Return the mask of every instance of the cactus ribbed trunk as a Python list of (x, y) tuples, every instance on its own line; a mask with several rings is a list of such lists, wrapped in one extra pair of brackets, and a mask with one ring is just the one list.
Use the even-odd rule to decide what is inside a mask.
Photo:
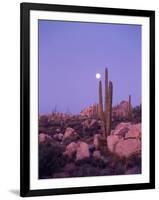
[(104, 104), (104, 111), (103, 109), (103, 105), (102, 88), (102, 83), (100, 79), (99, 84), (99, 101), (98, 110), (99, 116), (101, 120), (101, 126), (103, 134), (104, 137), (107, 142), (107, 136), (109, 136), (111, 132), (112, 124), (112, 110), (113, 92), (113, 84), (110, 80), (108, 85), (108, 70), (106, 67), (105, 72), (105, 87)]
[(107, 117), (107, 136), (110, 135), (111, 131), (112, 121), (112, 101), (113, 95), (112, 97), (113, 93), (113, 85), (111, 81), (109, 83), (109, 91), (108, 102)]
[(96, 103), (92, 105), (92, 116), (98, 118), (98, 105)]
[(101, 117), (103, 117), (103, 106), (102, 93), (102, 83), (103, 82), (99, 81), (99, 112)]
[(102, 127), (103, 134), (105, 135), (105, 125), (104, 121), (103, 108), (103, 104), (102, 89), (102, 83), (100, 79), (99, 84), (99, 115), (101, 119)]
[(108, 83), (108, 70), (106, 67), (105, 72), (105, 113), (104, 111), (105, 119), (105, 132), (106, 136), (105, 134), (106, 138), (108, 134), (107, 129), (107, 118), (108, 104), (109, 98)]

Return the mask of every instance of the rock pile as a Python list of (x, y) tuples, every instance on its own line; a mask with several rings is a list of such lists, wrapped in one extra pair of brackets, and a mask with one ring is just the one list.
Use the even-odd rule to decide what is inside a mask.
[(116, 154), (121, 157), (130, 157), (131, 155), (141, 153), (141, 124), (121, 123), (111, 132), (111, 135), (107, 137), (108, 148), (111, 152)]
[(72, 142), (68, 145), (67, 146), (65, 151), (64, 154), (65, 155), (69, 156), (69, 158), (72, 158), (75, 154), (75, 160), (78, 161), (76, 160), (81, 160), (89, 157), (90, 155), (89, 151), (89, 147), (87, 143), (80, 141), (76, 143), (74, 142)]
[[(40, 171), (39, 178), (60, 178), (69, 177), (92, 176), (126, 174), (134, 174), (141, 173), (141, 123), (125, 121), (116, 120), (113, 127), (110, 135), (106, 138), (103, 136), (101, 126), (101, 120), (97, 117), (89, 117), (80, 115), (72, 116), (59, 115), (41, 116), (39, 120), (39, 160)], [(127, 113), (127, 102), (122, 102), (119, 107), (114, 108), (115, 114), (121, 116), (125, 117)], [(90, 113), (89, 108), (85, 113)], [(106, 147), (106, 141), (108, 146), (108, 150)]]

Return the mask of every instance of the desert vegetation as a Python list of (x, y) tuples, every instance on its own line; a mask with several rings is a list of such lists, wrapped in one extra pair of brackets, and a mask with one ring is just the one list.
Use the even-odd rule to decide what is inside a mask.
[(113, 82), (108, 80), (108, 69), (105, 69), (105, 76), (104, 89), (102, 89), (102, 83), (100, 79), (99, 84), (99, 88), (98, 92), (99, 98), (99, 102), (97, 102), (84, 109), (77, 115), (66, 113), (60, 113), (55, 110), (50, 114), (46, 115), (39, 115), (39, 179), (50, 178), (82, 177), (91, 176), (118, 175), (131, 174), (136, 174), (141, 173), (141, 105), (133, 107), (131, 103), (131, 95), (128, 95), (128, 99), (113, 107), (112, 105), (114, 93), (113, 88)]

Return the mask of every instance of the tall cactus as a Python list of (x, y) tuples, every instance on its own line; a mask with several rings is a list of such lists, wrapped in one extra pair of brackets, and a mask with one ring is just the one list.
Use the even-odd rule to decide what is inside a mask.
[(113, 95), (112, 97), (113, 93), (113, 85), (111, 81), (109, 81), (109, 91), (108, 100), (107, 115), (107, 136), (110, 135), (111, 131), (112, 121), (112, 101)]
[(102, 119), (103, 117), (103, 105), (102, 92), (102, 83), (100, 79), (99, 84), (99, 113), (101, 117)]
[(108, 120), (108, 115), (107, 117), (108, 113), (107, 114), (108, 109), (109, 95), (108, 80), (108, 70), (106, 67), (105, 72), (105, 114), (104, 112), (105, 116), (105, 135), (107, 138), (108, 130), (107, 122)]
[(102, 125), (102, 130), (105, 136), (105, 123), (103, 109), (103, 104), (102, 89), (102, 83), (100, 79), (99, 84), (99, 106), (98, 111), (99, 109), (99, 115), (101, 119)]
[(112, 116), (112, 108), (113, 92), (113, 84), (110, 80), (109, 82), (109, 86), (108, 83), (108, 70), (106, 67), (105, 72), (105, 99), (104, 110), (103, 109), (102, 89), (102, 83), (103, 82), (99, 81), (99, 115), (101, 119), (102, 125), (102, 130), (105, 137), (108, 137), (106, 136), (110, 135), (111, 130)]

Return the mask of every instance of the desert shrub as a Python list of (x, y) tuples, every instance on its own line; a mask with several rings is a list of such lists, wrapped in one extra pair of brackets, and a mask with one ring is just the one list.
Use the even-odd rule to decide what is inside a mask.
[(47, 127), (48, 128), (44, 127), (39, 127), (39, 134), (41, 133), (45, 133), (45, 134), (53, 136), (52, 135), (56, 132), (52, 129)]
[(94, 128), (90, 127), (91, 128), (85, 127), (84, 127), (80, 133), (79, 133), (82, 138), (85, 137), (83, 138), (88, 138), (93, 136), (98, 133), (99, 129), (100, 131), (100, 127), (98, 128), (99, 127)]
[(106, 168), (101, 170), (101, 175), (118, 175), (125, 174), (125, 167), (124, 163), (120, 162), (116, 162), (114, 166), (112, 168), (110, 165), (106, 166)]
[(136, 154), (137, 155), (133, 155), (126, 160), (126, 165), (127, 169), (135, 167), (141, 168), (141, 156)]
[(89, 158), (77, 161), (76, 162), (76, 166), (78, 166), (78, 173), (76, 174), (75, 175), (73, 171), (71, 174), (73, 176), (97, 176), (112, 175), (116, 175), (125, 174), (125, 160), (120, 160), (115, 157), (111, 159), (107, 159), (109, 160), (109, 163), (105, 163), (102, 159), (97, 159), (93, 157), (91, 157)]
[(78, 135), (74, 135), (70, 137), (64, 139), (63, 144), (67, 145), (71, 143), (72, 142), (77, 142), (80, 138), (81, 137), (77, 134)]
[(76, 165), (79, 166), (90, 165), (91, 167), (100, 168), (105, 168), (105, 166), (106, 166), (104, 161), (101, 159), (94, 158), (92, 155), (91, 157), (76, 161)]
[(39, 145), (39, 178), (49, 177), (54, 173), (60, 171), (61, 168), (65, 165), (67, 161), (67, 157), (62, 154), (63, 152), (63, 148), (60, 146), (56, 144), (56, 145), (52, 143), (48, 142), (40, 144)]
[(140, 123), (141, 121), (141, 105), (139, 106), (137, 106), (133, 108), (132, 114), (132, 118), (134, 118), (131, 120), (135, 123)]
[(110, 175), (114, 175), (114, 170), (108, 167), (106, 169), (102, 169), (100, 172), (100, 173), (101, 176), (105, 176), (108, 175), (106, 176)]
[(92, 166), (88, 164), (85, 164), (79, 167), (78, 168), (78, 169), (73, 170), (69, 173), (70, 175), (70, 177), (78, 177), (93, 176), (98, 176), (100, 175), (100, 171), (99, 168), (92, 167)]
[(67, 172), (59, 172), (61, 173), (57, 173), (53, 174), (53, 178), (65, 178), (69, 177), (69, 173)]
[(124, 158), (120, 158), (117, 156), (112, 154), (109, 160), (109, 162), (106, 166), (106, 170), (105, 173), (107, 173), (107, 171), (110, 171), (110, 175), (116, 175), (125, 174), (126, 166), (126, 159)]
[(115, 167), (114, 168), (114, 175), (118, 175), (125, 174), (125, 169), (126, 171), (125, 167), (125, 163), (121, 162), (117, 162)]
[(48, 117), (44, 115), (40, 117), (39, 120), (39, 126), (42, 126), (47, 127), (48, 125)]
[(64, 123), (60, 120), (52, 120), (49, 122), (49, 126), (59, 128), (57, 127), (61, 127), (63, 124)]
[(72, 119), (73, 120), (67, 120), (67, 125), (66, 123), (67, 127), (75, 128), (73, 127), (79, 124), (79, 123), (78, 119), (77, 121)]

